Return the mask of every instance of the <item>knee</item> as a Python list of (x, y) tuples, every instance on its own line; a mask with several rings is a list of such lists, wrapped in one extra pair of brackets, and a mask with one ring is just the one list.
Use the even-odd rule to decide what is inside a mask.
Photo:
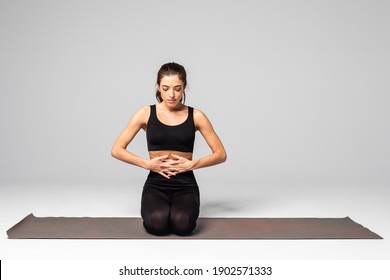
[(168, 233), (169, 229), (169, 221), (168, 217), (161, 212), (154, 212), (145, 217), (144, 218), (143, 224), (145, 229), (150, 233), (154, 235), (165, 235)]
[(194, 218), (189, 215), (187, 215), (183, 213), (171, 216), (171, 224), (172, 232), (178, 235), (184, 236), (187, 235), (191, 234), (191, 232), (195, 229), (196, 225), (196, 218)]

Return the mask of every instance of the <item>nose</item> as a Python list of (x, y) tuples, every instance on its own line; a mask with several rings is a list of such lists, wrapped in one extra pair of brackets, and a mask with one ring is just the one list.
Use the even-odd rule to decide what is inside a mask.
[(173, 97), (174, 95), (174, 89), (171, 89), (169, 92), (169, 97)]

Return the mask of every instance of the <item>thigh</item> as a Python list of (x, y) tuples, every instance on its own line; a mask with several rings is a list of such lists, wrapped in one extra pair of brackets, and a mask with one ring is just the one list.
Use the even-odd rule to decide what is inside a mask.
[(171, 204), (171, 210), (172, 214), (180, 214), (189, 215), (193, 217), (197, 217), (199, 214), (200, 200), (199, 195), (199, 191), (196, 189), (190, 189), (186, 190), (183, 190), (177, 193), (172, 197)]
[(168, 216), (170, 211), (170, 205), (169, 198), (163, 191), (149, 187), (143, 189), (141, 201), (141, 216), (143, 217), (148, 216), (159, 213), (164, 216)]

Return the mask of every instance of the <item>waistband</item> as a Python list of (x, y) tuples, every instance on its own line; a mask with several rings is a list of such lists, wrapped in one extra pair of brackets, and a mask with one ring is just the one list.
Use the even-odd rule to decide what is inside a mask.
[(198, 188), (197, 182), (194, 175), (193, 171), (183, 172), (185, 173), (180, 173), (174, 176), (170, 177), (170, 179), (166, 178), (159, 174), (154, 172), (150, 171), (145, 183), (145, 186), (151, 186), (159, 188), (159, 187), (164, 188), (176, 188), (180, 187), (189, 188)]

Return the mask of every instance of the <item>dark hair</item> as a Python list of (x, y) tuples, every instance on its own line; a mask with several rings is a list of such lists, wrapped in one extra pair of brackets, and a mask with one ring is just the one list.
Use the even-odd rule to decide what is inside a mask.
[[(181, 65), (177, 63), (173, 62), (172, 62), (162, 65), (158, 72), (157, 77), (157, 85), (160, 86), (161, 79), (165, 76), (170, 75), (178, 75), (180, 80), (183, 82), (185, 88), (187, 84), (187, 76), (185, 68)], [(158, 88), (157, 90), (156, 88), (156, 98), (160, 104), (163, 101), (161, 97), (161, 93)], [(183, 91), (183, 97), (181, 101), (184, 105), (185, 101), (185, 91)]]

